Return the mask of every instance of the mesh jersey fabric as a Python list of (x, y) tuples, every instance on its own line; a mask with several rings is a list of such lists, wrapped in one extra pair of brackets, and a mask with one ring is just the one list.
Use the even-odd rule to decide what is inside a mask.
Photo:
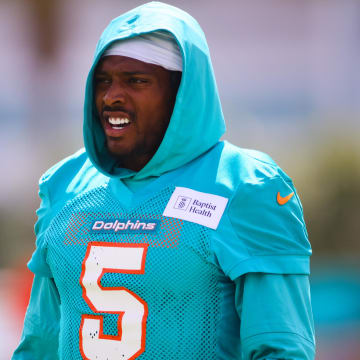
[[(78, 181), (71, 181), (66, 184), (66, 192), (71, 199), (66, 201), (53, 212), (46, 229), (38, 239), (37, 249), (29, 265), (30, 269), (36, 273), (53, 276), (61, 297), (61, 320), (59, 345), (60, 359), (81, 359), (79, 336), (82, 315), (104, 315), (104, 334), (116, 336), (117, 332), (117, 315), (91, 311), (83, 296), (80, 278), (88, 244), (101, 242), (114, 244), (133, 243), (145, 243), (149, 246), (143, 275), (106, 272), (100, 281), (103, 287), (123, 286), (135, 293), (148, 304), (148, 318), (146, 324), (146, 350), (137, 358), (142, 359), (160, 358), (169, 359), (191, 358), (202, 359), (222, 359), (219, 349), (236, 349), (228, 359), (239, 359), (242, 350), (239, 337), (222, 337), (221, 334), (238, 334), (240, 326), (234, 303), (234, 285), (230, 280), (249, 272), (266, 272), (282, 274), (308, 274), (308, 258), (310, 251), (303, 223), (301, 208), (297, 198), (291, 200), (290, 206), (283, 208), (276, 204), (275, 195), (281, 180), (286, 189), (288, 182), (282, 179), (284, 175), (273, 162), (264, 161), (261, 154), (240, 150), (227, 143), (220, 143), (211, 150), (186, 166), (169, 173), (164, 177), (152, 182), (149, 187), (127, 199), (124, 188), (114, 179), (91, 177), (92, 168), (88, 165), (85, 154), (72, 158), (46, 179), (45, 184), (49, 185), (58, 177), (65, 178), (67, 164), (73, 171), (74, 161), (78, 163)], [(216, 231), (195, 223), (161, 216), (175, 186), (183, 186), (229, 197), (230, 203)], [(116, 219), (155, 219), (161, 221), (161, 229), (157, 233), (137, 234), (93, 233), (90, 229), (95, 220)], [(238, 199), (246, 199), (250, 182), (255, 187), (254, 191), (266, 195), (266, 203), (263, 222), (259, 222), (253, 216), (250, 207), (248, 218), (243, 214), (241, 223), (234, 221), (234, 215), (245, 211)], [(255, 226), (264, 237), (259, 244), (253, 235)], [(241, 180), (228, 174), (225, 168), (232, 172), (242, 173)], [(59, 193), (54, 193), (55, 188), (51, 187), (54, 201), (63, 191), (57, 187)], [(276, 217), (277, 221), (267, 221), (267, 212)], [(83, 189), (76, 197), (69, 195), (75, 189)], [(275, 245), (271, 240), (275, 233), (278, 239)], [(267, 194), (269, 183), (273, 190)], [(269, 178), (264, 181), (265, 173)], [(204, 167), (210, 171), (204, 172)]]
[[(92, 313), (84, 299), (79, 281), (87, 246), (91, 242), (132, 243), (144, 243), (149, 244), (146, 260), (146, 274), (139, 275), (106, 272), (100, 281), (104, 287), (116, 287), (120, 285), (135, 293), (147, 302), (149, 309), (146, 328), (146, 352), (139, 358), (148, 359), (164, 359), (203, 358), (216, 359), (216, 326), (219, 321), (219, 290), (216, 278), (220, 275), (217, 268), (207, 262), (209, 237), (206, 230), (198, 225), (161, 217), (162, 210), (171, 193), (172, 189), (168, 187), (137, 209), (129, 213), (122, 208), (120, 203), (111, 196), (106, 188), (99, 188), (86, 193), (72, 201), (55, 217), (46, 235), (45, 241), (51, 244), (47, 251), (47, 259), (62, 299), (60, 343), (60, 357), (66, 359), (81, 359), (78, 342), (81, 315)], [(95, 219), (147, 219), (161, 219), (161, 228), (157, 234), (100, 234), (88, 233)], [(104, 316), (104, 334), (117, 335), (117, 315), (99, 313)]]

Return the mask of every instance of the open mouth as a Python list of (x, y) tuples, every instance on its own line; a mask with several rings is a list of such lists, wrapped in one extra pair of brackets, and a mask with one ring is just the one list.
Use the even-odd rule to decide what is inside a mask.
[(108, 124), (110, 125), (112, 129), (116, 130), (120, 130), (124, 128), (129, 125), (130, 125), (131, 121), (126, 117), (117, 117), (110, 116), (107, 120)]

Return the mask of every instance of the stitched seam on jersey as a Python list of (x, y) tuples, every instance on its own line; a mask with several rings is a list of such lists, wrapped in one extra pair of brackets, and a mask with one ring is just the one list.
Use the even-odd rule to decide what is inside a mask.
[(277, 169), (278, 171), (278, 166), (272, 163), (273, 162), (268, 162), (264, 160), (263, 160), (251, 155), (245, 151), (241, 151), (243, 152), (241, 153), (249, 158), (253, 159), (262, 163), (270, 166), (275, 170), (278, 172)]
[[(268, 162), (264, 160), (258, 158), (254, 156), (253, 156), (245, 151), (243, 151), (243, 154), (248, 157), (267, 165), (268, 165), (272, 168), (277, 172), (277, 175), (274, 176), (268, 179), (271, 179), (275, 177), (279, 177), (286, 182), (294, 186), (292, 179), (282, 170), (279, 168), (277, 164), (273, 164), (272, 162)], [(287, 178), (283, 177), (279, 171), (279, 169), (286, 177)]]
[(259, 336), (265, 334), (290, 334), (295, 335), (302, 338), (303, 339), (313, 345), (315, 345), (314, 341), (307, 338), (297, 333), (290, 331), (274, 331), (276, 332), (270, 331), (265, 331), (260, 333), (252, 335), (251, 335), (242, 339), (242, 341), (246, 341), (257, 336)]
[(266, 257), (281, 257), (294, 256), (306, 259), (310, 256), (309, 255), (297, 254), (287, 253), (285, 254), (275, 254), (277, 255), (271, 254), (266, 254), (253, 256), (249, 256), (249, 257), (245, 259), (240, 261), (229, 270), (229, 274), (240, 265), (245, 262), (250, 261), (248, 260), (253, 260), (257, 258)]
[(302, 218), (300, 219), (302, 224), (303, 231), (306, 238), (308, 239), (308, 235), (306, 227), (306, 225), (303, 212), (303, 208), (301, 202), (294, 185), (292, 182), (286, 182), (290, 185), (294, 192), (296, 201), (298, 205), (298, 206), (301, 211)]
[[(50, 190), (48, 184), (48, 178), (50, 177), (46, 177), (41, 184), (39, 182), (39, 190), (41, 185), (42, 185), (45, 197), (48, 199), (49, 206), (48, 210), (48, 214), (46, 218), (49, 216), (51, 220), (48, 223), (42, 234), (44, 240), (42, 245), (45, 251), (46, 251), (45, 260), (49, 269), (50, 269), (47, 259), (48, 247), (48, 239), (47, 234), (48, 230), (50, 227), (53, 217), (54, 216), (50, 216), (52, 212), (52, 203), (50, 194)], [(37, 237), (40, 235), (38, 233)], [(43, 175), (42, 180), (44, 177)]]
[(306, 258), (310, 255), (305, 255), (301, 252), (302, 253), (285, 253), (267, 254), (260, 254), (252, 255), (245, 259), (244, 259), (237, 263), (237, 264), (241, 264), (241, 263), (249, 260), (250, 259), (254, 259), (264, 257), (271, 257), (294, 256), (298, 256)]
[(275, 333), (279, 332), (280, 333), (287, 332), (297, 334), (307, 339), (312, 339), (312, 331), (310, 337), (308, 333), (302, 326), (296, 326), (290, 321), (270, 321), (265, 324), (261, 322), (250, 326), (246, 326), (246, 332), (250, 334), (246, 337), (254, 336), (261, 333)]

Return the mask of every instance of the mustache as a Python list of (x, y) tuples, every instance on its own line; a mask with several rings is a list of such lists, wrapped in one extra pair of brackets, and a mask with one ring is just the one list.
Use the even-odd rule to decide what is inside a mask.
[(129, 113), (127, 112), (129, 111), (122, 106), (116, 105), (118, 106), (104, 106), (102, 110), (103, 112), (108, 111), (118, 111), (125, 112)]
[(131, 119), (135, 119), (135, 114), (134, 112), (129, 110), (124, 107), (119, 105), (114, 105), (116, 106), (104, 106), (102, 110), (102, 114), (104, 117), (104, 113), (107, 112), (120, 112), (127, 113), (130, 117)]

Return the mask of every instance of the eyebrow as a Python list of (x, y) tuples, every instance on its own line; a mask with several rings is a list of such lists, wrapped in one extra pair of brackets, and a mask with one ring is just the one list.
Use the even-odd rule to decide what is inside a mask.
[[(120, 72), (127, 76), (140, 75), (153, 75), (149, 72), (145, 71), (132, 71), (128, 72)], [(99, 70), (101, 71), (96, 71), (95, 74), (96, 76), (107, 75), (107, 72), (103, 70)]]
[(124, 72), (125, 75), (131, 75), (129, 76), (136, 75), (151, 75), (151, 73), (146, 71), (134, 71), (132, 72)]

